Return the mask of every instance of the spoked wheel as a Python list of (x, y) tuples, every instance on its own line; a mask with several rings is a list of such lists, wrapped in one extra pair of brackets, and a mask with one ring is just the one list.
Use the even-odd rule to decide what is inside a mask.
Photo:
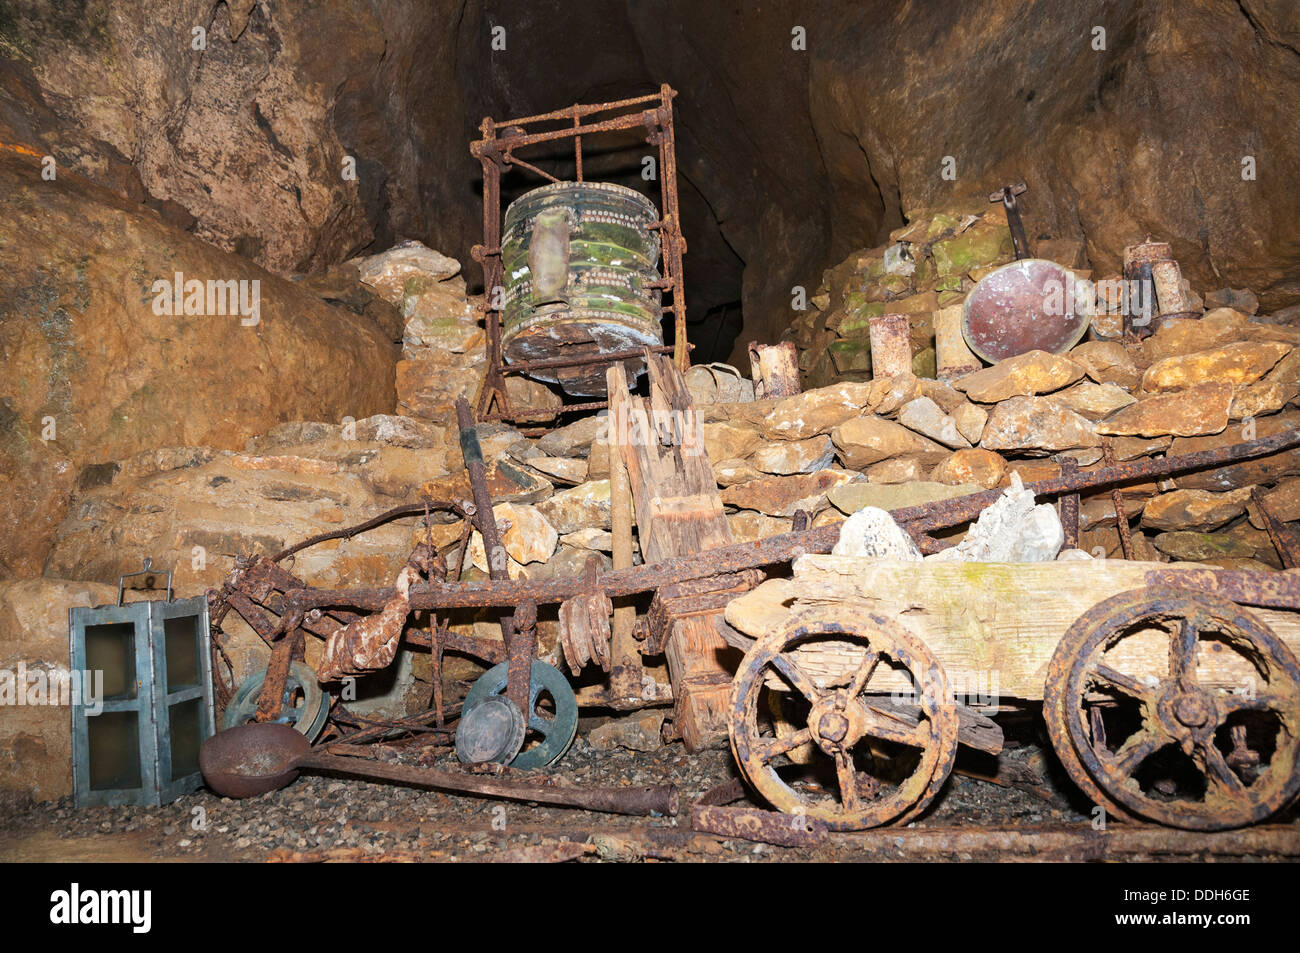
[(1087, 779), (1086, 792), (1103, 794), (1102, 805), (1113, 804), (1138, 817), (1189, 830), (1220, 830), (1260, 822), (1289, 803), (1300, 790), (1300, 669), (1291, 651), (1253, 614), (1226, 600), (1181, 589), (1149, 588), (1116, 595), (1083, 614), (1066, 633), (1053, 656), (1044, 701), (1045, 712), (1055, 710), (1067, 737), (1052, 740), (1068, 770)]
[[(730, 733), (733, 752), (747, 780), (775, 809), (822, 819), (832, 831), (858, 830), (910, 819), (926, 808), (944, 784), (956, 756), (958, 719), (942, 668), (922, 642), (890, 619), (864, 612), (849, 621), (824, 610), (795, 614), (784, 628), (757, 641), (746, 655), (732, 684)], [(767, 689), (787, 691), (791, 697), (786, 712), (798, 712), (802, 727), (791, 733), (778, 734), (761, 714), (760, 695)], [(820, 777), (789, 763), (788, 752), (811, 748)]]

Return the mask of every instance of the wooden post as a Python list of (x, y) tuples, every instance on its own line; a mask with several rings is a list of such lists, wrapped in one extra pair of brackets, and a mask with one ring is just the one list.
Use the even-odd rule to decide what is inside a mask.
[[(621, 362), (610, 367), (608, 382), (611, 438), (628, 470), (642, 555), (647, 564), (683, 555), (706, 559), (705, 550), (730, 544), (733, 540), (704, 444), (700, 424), (681, 372), (667, 358), (646, 352), (651, 391), (648, 403), (630, 394)], [(721, 637), (713, 622), (718, 613), (674, 619), (665, 649), (675, 700), (674, 728), (690, 751), (726, 743), (731, 670), (725, 664), (736, 654)]]
[[(614, 608), (611, 636), (611, 658), (610, 693), (612, 701), (628, 703), (641, 697), (643, 668), (639, 648), (633, 636), (636, 610), (631, 604), (619, 604)], [(633, 504), (627, 468), (616, 446), (616, 432), (612, 427), (609, 435), (611, 525), (613, 540), (613, 567), (616, 571), (633, 566), (632, 536)], [(620, 382), (612, 366), (607, 372), (607, 388), (611, 395)], [(615, 365), (621, 372), (623, 365), (619, 363)]]

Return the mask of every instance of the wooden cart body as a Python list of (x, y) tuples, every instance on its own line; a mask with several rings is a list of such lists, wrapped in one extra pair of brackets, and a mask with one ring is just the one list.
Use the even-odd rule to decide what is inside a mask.
[[(941, 661), (954, 688), (990, 686), (1001, 700), (1041, 700), (1049, 663), (1063, 634), (1086, 611), (1107, 598), (1148, 585), (1148, 573), (1178, 568), (1178, 564), (1107, 560), (1006, 564), (945, 562), (902, 562), (827, 555), (805, 555), (793, 562), (794, 578), (769, 580), (727, 605), (726, 622), (749, 637), (760, 638), (780, 628), (794, 611), (827, 607), (847, 615), (868, 612), (894, 619), (923, 641)], [(832, 646), (796, 649), (807, 657), (810, 675), (825, 687), (843, 678), (861, 656), (860, 650)], [(1253, 607), (1252, 611), (1282, 639), (1294, 654), (1300, 655), (1300, 612)], [(1251, 675), (1225, 654), (1222, 660), (1208, 655), (1201, 660), (1217, 687), (1232, 690)], [(1124, 646), (1134, 663), (1155, 662), (1154, 653), (1167, 651), (1163, 642), (1154, 638)], [(907, 692), (908, 684), (901, 674), (883, 673), (882, 689)]]

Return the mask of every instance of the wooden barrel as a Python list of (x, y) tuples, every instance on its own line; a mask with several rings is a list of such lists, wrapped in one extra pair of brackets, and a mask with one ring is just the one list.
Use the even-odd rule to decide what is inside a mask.
[[(505, 214), (502, 253), (506, 279), (502, 341), (506, 362), (515, 363), (596, 355), (663, 343), (661, 293), (657, 287), (660, 246), (658, 233), (648, 228), (660, 217), (653, 203), (637, 191), (609, 183), (561, 182), (530, 191), (510, 204)], [(569, 368), (547, 368), (528, 373), (537, 379), (560, 384), (574, 396), (605, 396), (605, 371), (598, 363)], [(645, 369), (640, 359), (624, 362), (631, 381)]]

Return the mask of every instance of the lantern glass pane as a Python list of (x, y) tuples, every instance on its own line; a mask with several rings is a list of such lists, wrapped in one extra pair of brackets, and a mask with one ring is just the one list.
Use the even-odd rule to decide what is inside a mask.
[(166, 693), (172, 693), (184, 687), (196, 686), (199, 682), (199, 659), (198, 616), (182, 616), (164, 619), (164, 628), (166, 672)]
[(103, 671), (103, 690), (105, 700), (133, 699), (137, 696), (135, 625), (132, 621), (85, 626), (85, 648), (86, 668), (92, 672)]
[(188, 776), (199, 770), (198, 754), (202, 738), (202, 698), (188, 700), (169, 706), (169, 727), (171, 762), (171, 782)]
[(141, 787), (140, 752), (138, 714), (135, 710), (114, 712), (103, 712), (87, 719), (89, 786), (91, 790), (113, 790), (136, 789)]

